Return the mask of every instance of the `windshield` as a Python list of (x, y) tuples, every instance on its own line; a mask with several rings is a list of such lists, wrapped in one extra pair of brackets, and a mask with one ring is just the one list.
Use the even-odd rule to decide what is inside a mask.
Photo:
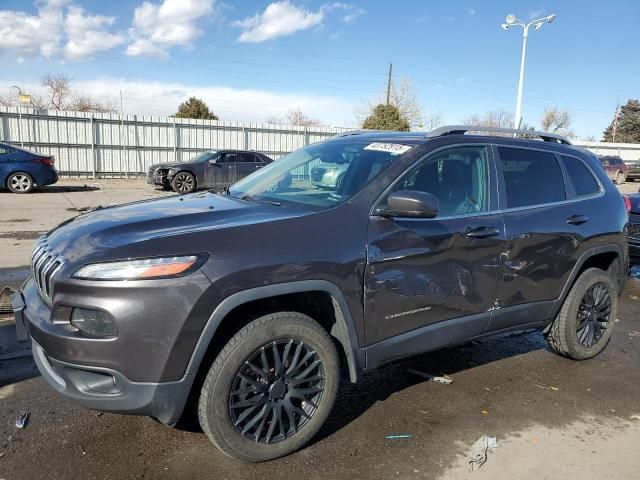
[(343, 139), (310, 145), (285, 156), (230, 187), (229, 194), (234, 197), (280, 204), (291, 204), (319, 209), (330, 208), (346, 201), (362, 189), (364, 185), (386, 168), (401, 154), (408, 150), (413, 146), (404, 144), (374, 142), (350, 139)]
[(214, 156), (216, 152), (214, 151), (204, 151), (206, 152), (202, 152), (191, 159), (188, 161), (191, 163), (203, 162), (208, 160)]

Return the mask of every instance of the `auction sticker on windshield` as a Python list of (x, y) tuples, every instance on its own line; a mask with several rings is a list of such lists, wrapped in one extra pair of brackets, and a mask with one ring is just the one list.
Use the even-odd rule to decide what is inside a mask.
[(385, 152), (398, 155), (404, 153), (412, 148), (412, 146), (393, 143), (375, 142), (377, 143), (372, 143), (365, 147), (364, 150), (369, 150)]

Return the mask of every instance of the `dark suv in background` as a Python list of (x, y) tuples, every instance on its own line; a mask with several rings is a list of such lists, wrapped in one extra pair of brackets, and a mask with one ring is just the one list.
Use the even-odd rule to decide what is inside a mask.
[(614, 181), (615, 184), (620, 184), (624, 183), (627, 177), (628, 168), (622, 158), (618, 156), (598, 156), (600, 162), (610, 179)]
[(272, 162), (271, 158), (261, 153), (241, 150), (223, 150), (221, 151), (206, 151), (202, 152), (187, 162), (164, 163), (151, 165), (148, 170), (147, 183), (158, 186), (167, 190), (171, 189), (178, 193), (190, 193), (198, 189), (223, 189)]
[[(152, 416), (172, 426), (194, 402), (202, 427), (213, 443), (228, 455), (246, 461), (261, 461), (292, 453), (314, 437), (332, 409), (341, 377), (356, 383), (362, 372), (391, 361), (477, 338), (518, 329), (541, 329), (553, 351), (579, 361), (599, 354), (609, 342), (628, 266), (626, 204), (591, 152), (571, 146), (565, 138), (546, 133), (460, 126), (440, 128), (430, 133), (352, 132), (297, 150), (231, 186), (225, 195), (204, 192), (133, 203), (83, 214), (42, 236), (32, 252), (33, 276), (13, 298), (17, 324), (27, 323), (37, 365), (50, 386), (76, 403), (99, 410)], [(318, 187), (310, 172), (333, 157), (344, 170), (343, 181)]]

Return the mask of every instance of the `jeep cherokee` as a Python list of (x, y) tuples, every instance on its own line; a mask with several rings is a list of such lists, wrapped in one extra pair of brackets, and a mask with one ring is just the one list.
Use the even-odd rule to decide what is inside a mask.
[[(222, 452), (245, 461), (263, 461), (291, 453), (309, 441), (323, 424), (333, 405), (341, 378), (355, 383), (363, 371), (397, 359), (514, 329), (542, 329), (552, 351), (576, 360), (591, 358), (603, 350), (610, 338), (628, 266), (625, 203), (593, 154), (573, 146), (564, 138), (546, 133), (475, 127), (444, 127), (429, 133), (352, 132), (297, 150), (231, 186), (224, 195), (203, 192), (132, 203), (82, 214), (44, 235), (33, 248), (32, 277), (13, 298), (17, 324), (27, 324), (37, 365), (51, 387), (81, 405), (99, 410), (151, 416), (173, 426), (193, 402), (203, 430)], [(329, 157), (348, 162), (343, 180), (332, 188), (315, 186), (309, 173)]]

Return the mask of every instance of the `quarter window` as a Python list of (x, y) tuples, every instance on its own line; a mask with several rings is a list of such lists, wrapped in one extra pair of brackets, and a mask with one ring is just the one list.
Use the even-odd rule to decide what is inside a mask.
[(554, 154), (547, 152), (507, 147), (498, 147), (499, 156), (504, 179), (507, 208), (514, 208), (538, 205), (557, 202), (567, 200), (562, 172)]
[(485, 146), (455, 147), (435, 153), (411, 171), (394, 187), (394, 191), (405, 190), (415, 190), (433, 194), (439, 201), (439, 211), (438, 216), (454, 216), (488, 211), (488, 194), (489, 190), (487, 160), (487, 150)]
[(600, 188), (596, 180), (588, 167), (580, 160), (578, 158), (562, 155), (561, 157), (570, 180), (578, 197), (589, 195), (596, 193), (600, 190)]

